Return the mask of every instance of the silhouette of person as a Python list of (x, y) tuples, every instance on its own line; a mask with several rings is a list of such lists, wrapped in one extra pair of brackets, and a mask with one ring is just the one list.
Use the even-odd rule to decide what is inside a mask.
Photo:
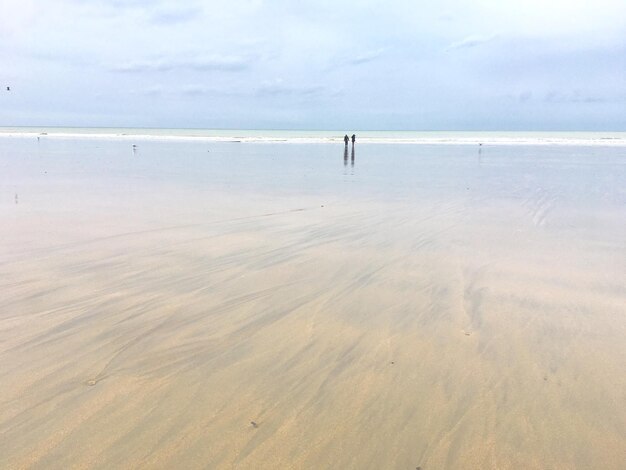
[(354, 145), (355, 143), (356, 137), (354, 133), (351, 137), (352, 144)]
[(344, 137), (344, 142), (346, 147), (348, 146), (349, 138), (347, 134)]

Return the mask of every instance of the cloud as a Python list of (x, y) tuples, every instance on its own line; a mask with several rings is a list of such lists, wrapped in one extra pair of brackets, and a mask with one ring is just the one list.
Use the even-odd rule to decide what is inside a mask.
[(374, 61), (378, 58), (383, 54), (384, 50), (382, 47), (378, 49), (372, 50), (350, 58), (347, 62), (353, 65), (357, 65), (366, 63)]
[(257, 95), (264, 96), (277, 96), (281, 95), (286, 96), (310, 96), (319, 94), (326, 90), (324, 86), (317, 85), (309, 86), (296, 86), (285, 84), (281, 78), (273, 81), (265, 82), (257, 89)]
[(459, 41), (454, 42), (447, 46), (445, 50), (454, 50), (467, 48), (471, 48), (485, 44), (493, 41), (498, 38), (498, 34), (492, 34), (487, 36), (479, 35), (470, 35)]
[(202, 86), (190, 85), (182, 88), (181, 93), (182, 94), (186, 96), (192, 97), (201, 96), (208, 94), (212, 91)]
[[(142, 8), (153, 7), (159, 4), (161, 0), (108, 0), (102, 1), (98, 2), (104, 5), (109, 5), (114, 8), (118, 9), (123, 8)], [(86, 0), (82, 0), (83, 4)]]
[(156, 12), (151, 15), (151, 21), (154, 23), (164, 25), (175, 25), (192, 21), (200, 17), (202, 13), (202, 9), (197, 7), (185, 8), (170, 8), (158, 9)]
[(386, 49), (382, 48), (375, 49), (367, 50), (364, 52), (359, 53), (361, 54), (351, 55), (343, 54), (335, 56), (327, 63), (324, 70), (327, 72), (345, 66), (356, 66), (376, 61), (379, 58), (383, 55)]
[(327, 0), (242, 0), (38, 0), (0, 1), (0, 50), (1, 73), (27, 98), (10, 110), (0, 109), (0, 125), (12, 125), (18, 116), (33, 116), (29, 124), (65, 124), (59, 120), (68, 109), (86, 116), (84, 123), (92, 126), (103, 120), (88, 121), (89, 115), (110, 116), (110, 124), (132, 123), (127, 116), (134, 114), (137, 126), (160, 123), (166, 126), (205, 125), (205, 114), (186, 112), (199, 106), (215, 105), (214, 125), (242, 125), (241, 116), (251, 125), (327, 127), (344, 123), (371, 127), (434, 128), (558, 127), (595, 128), (605, 125), (626, 129), (624, 75), (626, 4), (623, 0), (573, 0), (498, 2), (491, 0), (446, 0), (428, 3), (403, 0), (384, 2), (380, 0), (331, 2)]
[(209, 87), (202, 85), (185, 85), (179, 90), (174, 92), (184, 97), (193, 98), (203, 96), (238, 96), (242, 93), (232, 89), (213, 87)]
[(163, 88), (160, 86), (153, 86), (148, 88), (144, 90), (142, 92), (148, 96), (154, 97), (159, 96), (163, 94)]
[(162, 58), (131, 62), (109, 67), (112, 72), (129, 73), (160, 72), (167, 72), (177, 70), (189, 70), (197, 72), (212, 71), (225, 71), (232, 72), (241, 71), (249, 67), (251, 60), (237, 56), (224, 56), (214, 55), (209, 57), (188, 59), (170, 58)]
[(580, 90), (564, 91), (558, 91), (552, 90), (545, 94), (544, 98), (544, 102), (549, 103), (568, 103), (581, 104), (604, 103), (617, 103), (626, 101), (626, 94), (615, 93), (610, 95), (594, 93), (587, 93)]

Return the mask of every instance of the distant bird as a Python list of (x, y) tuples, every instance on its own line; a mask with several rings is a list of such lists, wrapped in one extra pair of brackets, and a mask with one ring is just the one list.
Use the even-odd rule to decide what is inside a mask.
[(7, 86), (6, 89), (6, 91), (10, 91), (10, 86)]

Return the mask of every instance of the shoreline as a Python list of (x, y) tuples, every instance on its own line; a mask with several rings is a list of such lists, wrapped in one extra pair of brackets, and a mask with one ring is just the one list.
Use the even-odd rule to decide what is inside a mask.
[[(145, 132), (56, 132), (52, 129), (37, 128), (38, 130), (0, 130), (0, 138), (31, 138), (91, 140), (150, 141), (208, 142), (259, 143), (314, 144), (343, 144), (343, 136), (299, 136), (279, 135), (280, 131), (268, 131), (269, 135), (250, 135), (250, 132), (258, 133), (263, 131), (241, 131), (242, 135), (228, 135), (240, 131), (224, 131), (224, 135), (203, 135), (185, 134), (183, 129), (180, 134), (159, 134), (158, 131), (176, 131), (168, 129), (155, 129), (155, 133)], [(496, 136), (478, 132), (474, 134), (460, 131), (458, 136), (450, 135), (455, 133), (445, 132), (446, 136), (413, 136), (407, 137), (385, 136), (369, 136), (357, 137), (357, 143), (374, 144), (435, 145), (457, 145), (548, 146), (579, 146), (626, 147), (626, 133), (619, 132), (615, 138), (608, 133), (591, 133), (581, 132), (581, 137), (561, 136), (557, 133), (541, 136), (531, 133), (517, 137), (508, 132), (506, 136)], [(596, 136), (585, 136), (585, 134), (596, 134)]]

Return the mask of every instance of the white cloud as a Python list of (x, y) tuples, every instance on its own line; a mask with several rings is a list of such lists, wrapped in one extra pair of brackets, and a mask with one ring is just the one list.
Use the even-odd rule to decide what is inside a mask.
[(162, 58), (129, 62), (109, 67), (112, 72), (132, 73), (155, 72), (168, 72), (180, 70), (190, 70), (198, 72), (211, 71), (229, 71), (227, 72), (241, 71), (247, 68), (250, 63), (250, 59), (236, 56), (222, 56), (215, 55), (207, 57), (200, 57), (187, 59), (175, 58)]
[(470, 48), (482, 45), (493, 41), (498, 38), (498, 34), (492, 34), (487, 36), (479, 35), (470, 35), (458, 41), (452, 43), (446, 47), (446, 50), (452, 50), (459, 49)]
[(325, 90), (325, 87), (318, 85), (294, 85), (285, 83), (283, 79), (278, 79), (264, 82), (257, 88), (257, 94), (261, 96), (276, 96), (280, 95), (301, 96), (306, 96), (317, 95), (321, 93)]
[(158, 24), (167, 25), (175, 25), (183, 23), (187, 23), (198, 19), (202, 16), (203, 10), (198, 7), (184, 7), (162, 7), (155, 10), (150, 16), (151, 21)]
[(378, 49), (368, 51), (355, 56), (348, 59), (349, 64), (357, 65), (373, 61), (380, 57), (384, 53), (384, 48), (376, 48)]

